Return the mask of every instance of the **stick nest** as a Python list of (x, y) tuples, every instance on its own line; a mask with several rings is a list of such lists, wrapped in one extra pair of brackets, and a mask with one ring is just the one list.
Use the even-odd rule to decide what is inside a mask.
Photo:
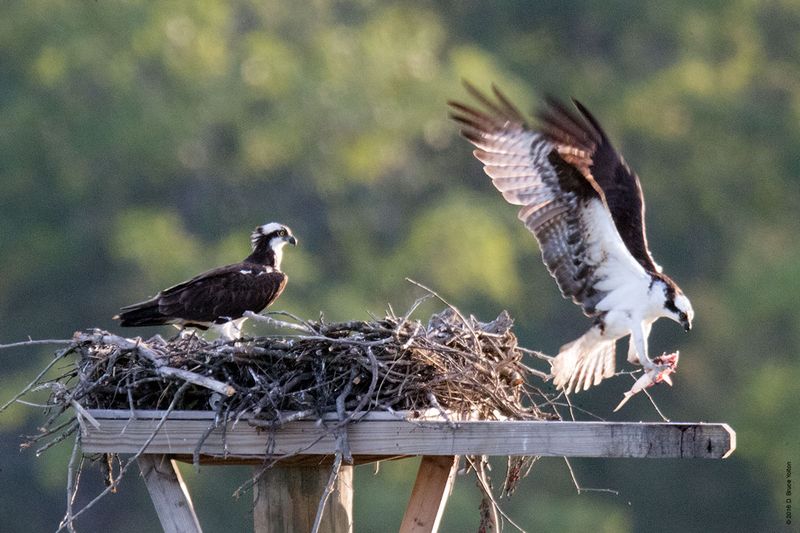
[(353, 419), (373, 410), (422, 412), (433, 409), (463, 417), (487, 420), (498, 419), (537, 420), (555, 417), (540, 406), (548, 405), (544, 395), (530, 385), (530, 368), (522, 363), (523, 354), (511, 329), (513, 322), (506, 311), (488, 324), (462, 315), (451, 307), (431, 318), (427, 325), (390, 313), (380, 320), (333, 323), (294, 320), (292, 326), (301, 333), (291, 336), (250, 338), (235, 342), (210, 342), (197, 336), (165, 340), (158, 336), (145, 341), (125, 339), (99, 330), (77, 332), (70, 350), (80, 354), (74, 372), (61, 380), (69, 385), (52, 396), (56, 405), (75, 400), (86, 409), (160, 409), (217, 410), (230, 417), (253, 417), (279, 421), (280, 413), (297, 412), (312, 416), (334, 411)]

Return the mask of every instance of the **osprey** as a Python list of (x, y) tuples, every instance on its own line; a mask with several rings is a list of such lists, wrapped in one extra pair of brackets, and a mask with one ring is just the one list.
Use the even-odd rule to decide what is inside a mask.
[(694, 313), (688, 298), (654, 261), (647, 244), (644, 220), (644, 203), (639, 180), (616, 151), (598, 122), (582, 104), (573, 99), (580, 116), (550, 98), (540, 115), (541, 125), (538, 129), (529, 128), (522, 115), (495, 86), (493, 100), (466, 83), (467, 89), (481, 105), (481, 109), (451, 101), (451, 118), (460, 123), (462, 135), (478, 148), (473, 152), (508, 203), (522, 206), (517, 216), (538, 240), (544, 262), (565, 298), (571, 298), (594, 323), (582, 337), (563, 346), (551, 363), (554, 385), (568, 393), (595, 385), (614, 374), (616, 341), (630, 334), (628, 362), (642, 364), (645, 373), (630, 394), (663, 380), (670, 382), (669, 376), (677, 362), (677, 354), (651, 359), (648, 352), (648, 338), (653, 322), (661, 317), (670, 318), (690, 330)]
[(184, 282), (164, 290), (151, 299), (122, 308), (120, 314), (113, 317), (122, 327), (172, 324), (181, 327), (191, 327), (206, 330), (210, 327), (219, 330), (222, 338), (231, 340), (240, 336), (242, 323), (246, 320), (243, 316), (246, 311), (259, 312), (273, 303), (285, 288), (287, 277), (280, 269), (283, 247), (287, 244), (296, 245), (297, 241), (287, 226), (273, 222), (255, 228), (251, 235), (251, 254), (241, 262), (213, 269)]

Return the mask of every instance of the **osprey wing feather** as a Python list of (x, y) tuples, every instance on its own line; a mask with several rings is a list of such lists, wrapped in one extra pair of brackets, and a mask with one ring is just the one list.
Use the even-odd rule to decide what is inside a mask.
[(218, 268), (198, 276), (161, 292), (158, 299), (159, 309), (162, 314), (169, 316), (178, 316), (187, 321), (200, 323), (224, 319), (225, 317), (239, 318), (247, 311), (259, 310), (275, 301), (284, 289), (287, 280), (286, 275), (269, 267), (261, 265), (241, 263)]
[(522, 207), (517, 216), (536, 237), (540, 245), (543, 261), (565, 297), (571, 298), (589, 317), (598, 314), (596, 306), (615, 286), (611, 269), (615, 268), (634, 275), (644, 274), (627, 251), (615, 227), (603, 194), (591, 175), (581, 173), (576, 167), (568, 163), (546, 136), (530, 129), (521, 114), (497, 88), (493, 88), (497, 102), (493, 102), (468, 84), (467, 89), (486, 109), (482, 110), (456, 102), (449, 102), (454, 111), (450, 116), (461, 124), (461, 134), (477, 147), (473, 154), (484, 164), (484, 170), (508, 202)]
[(583, 118), (577, 116), (553, 98), (547, 98), (547, 106), (538, 115), (542, 123), (541, 130), (543, 136), (551, 142), (564, 160), (598, 185), (603, 192), (607, 205), (619, 233), (629, 251), (646, 270), (652, 272), (661, 272), (661, 267), (655, 263), (647, 244), (644, 215), (645, 207), (640, 180), (614, 148), (600, 124), (588, 110), (578, 100), (572, 100)]

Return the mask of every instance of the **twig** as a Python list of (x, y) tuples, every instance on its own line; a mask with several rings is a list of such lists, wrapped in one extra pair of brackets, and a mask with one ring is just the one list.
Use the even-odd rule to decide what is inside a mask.
[(186, 370), (166, 366), (162, 366), (157, 369), (158, 374), (164, 377), (173, 377), (178, 378), (190, 383), (201, 386), (225, 396), (229, 397), (235, 395), (235, 389), (231, 386), (221, 382)]
[(449, 415), (441, 406), (433, 393), (429, 391), (427, 394), (427, 397), (430, 403), (439, 413), (445, 420), (450, 428), (456, 428), (456, 424)]
[(647, 389), (646, 388), (642, 390), (648, 398), (658, 414), (662, 419), (665, 422), (670, 422), (670, 419), (665, 416), (656, 403), (652, 397)]
[(337, 453), (345, 460), (349, 463), (353, 461), (347, 437), (345, 405), (346, 398), (352, 390), (353, 382), (358, 372), (356, 367), (351, 367), (350, 377), (341, 393), (336, 397), (336, 410), (339, 420), (339, 428), (336, 433)]
[(535, 350), (527, 349), (528, 348), (519, 347), (518, 349), (524, 353), (531, 355), (543, 360), (548, 361), (553, 361), (554, 357), (545, 354), (539, 351)]
[(100, 429), (101, 425), (90, 413), (75, 400), (71, 400), (70, 405), (75, 409), (77, 418), (82, 427), (83, 425), (83, 419), (85, 419), (96, 429)]
[(67, 497), (66, 508), (66, 514), (61, 523), (65, 525), (70, 533), (74, 533), (75, 531), (73, 524), (74, 519), (73, 514), (73, 504), (77, 494), (78, 482), (80, 471), (79, 469), (76, 475), (75, 464), (79, 454), (80, 444), (80, 432), (76, 434), (73, 448), (68, 465), (66, 493)]
[[(101, 493), (96, 496), (86, 505), (77, 512), (72, 515), (72, 521), (93, 507), (101, 498), (114, 491), (126, 472), (139, 456), (140, 457), (155, 438), (163, 426), (171, 412), (174, 410), (175, 406), (182, 396), (189, 384), (184, 382), (175, 394), (172, 401), (162, 416), (151, 434), (145, 442), (133, 456), (129, 458), (125, 464), (120, 469), (118, 474)], [(67, 526), (63, 522), (55, 532), (58, 533)]]
[(53, 406), (46, 404), (42, 404), (28, 401), (19, 399), (18, 399), (14, 402), (23, 405), (44, 409), (47, 409)]
[(109, 344), (117, 346), (121, 349), (126, 350), (137, 351), (139, 355), (152, 362), (154, 366), (159, 367), (165, 364), (164, 357), (149, 347), (149, 345), (140, 339), (129, 339), (98, 330), (94, 330), (91, 335), (81, 335), (76, 339), (81, 342), (88, 341), (97, 344)]
[(581, 495), (581, 488), (578, 482), (571, 464), (568, 458), (564, 456), (565, 463), (568, 469), (569, 473), (577, 492), (577, 494)]
[[(34, 387), (38, 385), (42, 377), (65, 355), (65, 352), (59, 352), (43, 370), (24, 388), (1, 407), (0, 408), (0, 413), (6, 410), (10, 405), (14, 403), (20, 398), (26, 394)], [(27, 343), (16, 343), (12, 345), (5, 345), (8, 346), (24, 345)], [(37, 341), (28, 341), (34, 343)]]
[(319, 502), (315, 519), (311, 532), (314, 533), (318, 533), (327, 501), (334, 488), (341, 466), (343, 458), (341, 453), (337, 452), (332, 467), (328, 482), (322, 495)]
[(524, 364), (519, 363), (527, 372), (545, 381), (546, 381), (552, 378), (552, 374), (544, 372)]
[(613, 489), (603, 488), (585, 488), (580, 486), (571, 464), (568, 458), (564, 457), (565, 462), (576, 490), (579, 495), (585, 492), (604, 492), (613, 494), (617, 496), (619, 495), (619, 491)]
[(255, 313), (251, 311), (246, 311), (243, 316), (248, 318), (252, 318), (254, 321), (266, 323), (281, 328), (290, 329), (309, 333), (313, 332), (306, 325), (296, 324), (284, 321), (278, 320), (269, 316)]
[(73, 418), (68, 421), (69, 424), (64, 432), (58, 435), (36, 450), (35, 453), (37, 457), (47, 450), (63, 441), (77, 431), (79, 427), (79, 423), (76, 422), (75, 418)]
[(309, 332), (313, 332), (314, 330), (312, 323), (297, 316), (289, 312), (285, 311), (268, 311), (267, 314), (270, 315), (274, 315), (285, 316), (306, 327)]
[[(421, 297), (416, 299), (414, 303), (404, 316), (399, 320), (395, 329), (395, 336), (399, 341), (400, 330), (407, 322), (410, 317), (421, 304), (431, 298), (433, 294), (426, 294)], [(417, 324), (414, 331), (403, 345), (403, 349), (407, 349), (413, 341), (420, 326), (421, 325)]]
[(493, 521), (496, 526), (495, 531), (499, 532), (499, 521), (495, 513), (498, 513), (514, 527), (519, 531), (524, 533), (524, 530), (509, 517), (502, 509), (497, 502), (492, 493), (491, 487), (487, 483), (485, 471), (483, 465), (475, 465), (475, 461), (470, 457), (468, 455), (467, 460), (476, 472), (482, 471), (483, 473), (476, 476), (478, 481), (479, 487), (488, 500), (489, 500), (493, 515)]
[(72, 344), (73, 340), (59, 339), (54, 339), (34, 340), (30, 339), (27, 341), (22, 341), (13, 343), (5, 344), (0, 344), (0, 349), (6, 349), (25, 346), (40, 345), (67, 344)]
[(273, 420), (262, 420), (255, 418), (251, 418), (247, 419), (247, 423), (252, 426), (274, 429), (283, 425), (297, 420), (306, 419), (315, 415), (316, 411), (312, 409), (294, 412), (287, 416), (283, 416), (279, 412), (280, 418)]
[(435, 291), (424, 285), (409, 278), (404, 278), (409, 282), (425, 290), (438, 299), (452, 310), (461, 320), (464, 326), (466, 326), (472, 334), (475, 347), (481, 346), (476, 333), (470, 322), (466, 320), (466, 319), (456, 307), (451, 304)]
[(494, 533), (500, 533), (500, 521), (497, 510), (499, 505), (494, 500), (491, 487), (485, 467), (487, 458), (485, 456), (481, 456), (477, 461), (477, 465), (473, 465), (476, 471), (479, 486), (484, 494), (484, 498), (488, 501), (488, 511)]

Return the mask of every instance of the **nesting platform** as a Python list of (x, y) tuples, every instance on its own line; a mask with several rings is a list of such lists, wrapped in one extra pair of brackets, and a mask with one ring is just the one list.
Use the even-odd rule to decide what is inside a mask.
[[(301, 530), (313, 520), (339, 444), (323, 421), (297, 419), (269, 432), (245, 419), (213, 429), (198, 449), (198, 443), (214, 424), (214, 412), (174, 411), (167, 415), (162, 411), (90, 410), (91, 423), (82, 423), (81, 442), (84, 453), (143, 453), (138, 460), (165, 531), (201, 531), (188, 493), (171, 461), (198, 461), (208, 465), (259, 464), (286, 455), (256, 487), (254, 516), (256, 532)], [(735, 448), (735, 433), (728, 425), (705, 423), (662, 423), (531, 421), (456, 421), (404, 418), (401, 413), (370, 413), (343, 428), (354, 464), (422, 455), (423, 458), (400, 531), (436, 531), (454, 477), (458, 456), (552, 456), (622, 458), (695, 458), (718, 459), (728, 457)], [(321, 531), (352, 531), (352, 471), (344, 467)], [(302, 501), (286, 501), (281, 507), (258, 501), (295, 492)], [(309, 480), (318, 487), (316, 491), (308, 491)], [(330, 423), (336, 423), (336, 414), (330, 414)]]

